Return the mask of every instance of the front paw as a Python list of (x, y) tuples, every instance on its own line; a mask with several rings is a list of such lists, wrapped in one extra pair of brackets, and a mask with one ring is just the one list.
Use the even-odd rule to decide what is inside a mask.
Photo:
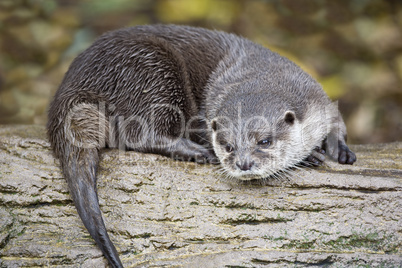
[(203, 150), (198, 153), (196, 153), (192, 160), (193, 161), (197, 163), (204, 164), (208, 163), (211, 164), (219, 164), (219, 160), (218, 159), (213, 152), (212, 152), (208, 150)]
[(308, 166), (321, 166), (322, 164), (325, 160), (325, 150), (317, 146), (305, 160), (304, 163)]
[(195, 162), (200, 164), (204, 164), (208, 163), (213, 164), (219, 164), (219, 160), (218, 159), (213, 152), (203, 148), (199, 148), (195, 149), (193, 148), (190, 150), (186, 150), (184, 153), (183, 151), (179, 152), (175, 152), (172, 156), (173, 159), (181, 161), (186, 161)]
[(348, 164), (352, 165), (357, 159), (355, 153), (351, 151), (347, 145), (343, 144), (339, 144), (338, 162), (341, 164)]

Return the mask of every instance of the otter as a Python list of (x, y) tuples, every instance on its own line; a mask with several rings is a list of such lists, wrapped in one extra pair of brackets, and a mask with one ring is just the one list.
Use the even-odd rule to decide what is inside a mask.
[(243, 180), (278, 177), (282, 175), (301, 163), (318, 165), (324, 161), (325, 152), (342, 164), (354, 164), (356, 157), (346, 144), (346, 128), (336, 105), (330, 101), (318, 82), (291, 61), (251, 41), (233, 34), (187, 26), (165, 25), (149, 25), (120, 29), (103, 34), (87, 49), (76, 57), (70, 66), (50, 105), (47, 124), (48, 136), (56, 157), (60, 160), (62, 172), (67, 181), (72, 199), (85, 226), (112, 267), (122, 267), (117, 251), (109, 237), (99, 208), (96, 183), (101, 149), (107, 147), (162, 155), (185, 161), (220, 164), (222, 174), (227, 177)]

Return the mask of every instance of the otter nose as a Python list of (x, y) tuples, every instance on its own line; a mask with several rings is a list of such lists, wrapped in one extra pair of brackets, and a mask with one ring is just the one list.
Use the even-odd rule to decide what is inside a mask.
[(252, 166), (253, 166), (255, 162), (253, 161), (246, 161), (248, 160), (244, 161), (240, 162), (241, 161), (236, 162), (236, 166), (242, 170), (242, 171), (246, 171), (250, 170)]

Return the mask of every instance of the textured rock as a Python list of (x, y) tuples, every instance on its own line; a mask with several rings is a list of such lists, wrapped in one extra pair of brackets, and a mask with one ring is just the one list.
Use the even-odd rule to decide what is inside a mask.
[[(311, 265), (342, 267), (400, 267), (402, 263), (401, 251), (402, 237), (401, 215), (402, 211), (402, 143), (354, 146), (359, 161), (353, 166), (342, 166), (329, 161), (322, 168), (295, 170), (292, 178), (254, 183), (239, 183), (222, 180), (215, 172), (215, 166), (178, 162), (160, 156), (113, 150), (105, 150), (98, 179), (99, 197), (106, 225), (126, 267), (136, 266), (151, 267), (301, 267)], [(0, 267), (44, 266), (59, 267), (104, 267), (106, 263), (101, 253), (85, 229), (71, 201), (65, 181), (46, 141), (44, 128), (37, 126), (0, 126)]]

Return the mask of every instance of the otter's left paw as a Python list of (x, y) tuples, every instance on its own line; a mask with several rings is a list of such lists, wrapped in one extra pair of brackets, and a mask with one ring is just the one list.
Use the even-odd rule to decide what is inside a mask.
[(312, 152), (306, 159), (305, 161), (307, 166), (320, 166), (325, 160), (325, 150), (319, 147), (316, 147)]
[(213, 152), (205, 149), (205, 150), (200, 151), (193, 156), (192, 161), (193, 161), (200, 164), (207, 164), (205, 163), (214, 164), (219, 164), (219, 160), (218, 159)]
[(348, 164), (352, 165), (357, 159), (355, 153), (351, 151), (347, 145), (343, 144), (339, 144), (339, 147), (338, 162), (342, 164)]

